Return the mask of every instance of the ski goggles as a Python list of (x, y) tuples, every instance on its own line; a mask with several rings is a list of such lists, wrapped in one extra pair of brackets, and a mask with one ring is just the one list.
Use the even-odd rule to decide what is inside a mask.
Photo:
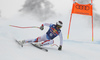
[(61, 28), (62, 26), (57, 25), (58, 28)]

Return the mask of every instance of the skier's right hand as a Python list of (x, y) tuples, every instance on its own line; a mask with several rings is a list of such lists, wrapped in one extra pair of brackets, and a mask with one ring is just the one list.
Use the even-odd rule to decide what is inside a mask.
[(41, 30), (45, 29), (44, 28), (43, 23), (40, 27)]

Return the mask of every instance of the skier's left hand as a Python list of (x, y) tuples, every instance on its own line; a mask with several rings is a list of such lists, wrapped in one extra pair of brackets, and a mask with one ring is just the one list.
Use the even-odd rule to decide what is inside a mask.
[(40, 27), (41, 30), (45, 29), (44, 28), (43, 23)]
[(61, 51), (62, 50), (62, 46), (60, 45), (58, 49), (59, 50)]

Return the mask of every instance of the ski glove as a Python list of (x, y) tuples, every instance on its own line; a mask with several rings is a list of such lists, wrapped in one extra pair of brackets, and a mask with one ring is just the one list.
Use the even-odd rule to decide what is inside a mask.
[(45, 29), (44, 28), (43, 23), (40, 27), (41, 30)]
[(61, 51), (62, 50), (62, 46), (60, 45), (58, 49), (59, 50)]

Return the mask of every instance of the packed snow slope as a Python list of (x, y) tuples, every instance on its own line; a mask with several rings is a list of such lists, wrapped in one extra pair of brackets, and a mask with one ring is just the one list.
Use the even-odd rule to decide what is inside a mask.
[[(19, 15), (17, 15), (12, 18), (7, 19), (5, 18), (0, 18), (0, 50), (0, 60), (100, 60), (100, 36), (99, 38), (100, 32), (100, 28), (98, 28), (94, 26), (94, 40), (92, 43), (92, 30), (91, 18), (90, 16), (86, 16), (73, 14), (71, 26), (70, 32), (69, 39), (67, 39), (67, 35), (69, 23), (71, 10), (72, 4), (71, 4), (72, 2), (68, 0), (68, 1), (65, 2), (65, 0), (62, 3), (59, 1), (61, 3), (60, 5), (55, 2), (57, 1), (50, 0), (53, 1), (52, 3), (56, 4), (56, 11), (58, 15), (45, 21), (41, 21), (39, 20), (35, 17), (30, 15), (17, 13)], [(21, 47), (17, 44), (16, 43), (14, 39), (21, 40), (29, 39), (33, 39), (37, 37), (42, 35), (48, 31), (48, 27), (45, 27), (43, 31), (37, 28), (32, 28), (22, 29), (9, 26), (10, 25), (23, 26), (21, 27), (32, 26), (41, 26), (42, 23), (55, 23), (60, 20), (63, 22), (63, 26), (61, 30), (62, 30), (63, 38), (63, 44), (62, 51), (57, 51), (58, 47), (54, 46), (44, 46), (44, 48), (48, 49), (48, 52), (46, 52), (36, 48), (29, 44), (24, 44), (24, 46), (23, 48)], [(59, 37), (57, 37), (54, 39), (54, 43), (58, 45), (59, 45)], [(65, 5), (67, 3), (70, 5)], [(61, 5), (63, 6), (60, 6)], [(62, 8), (63, 7), (65, 8)], [(59, 8), (61, 9), (58, 9)]]
[[(90, 36), (87, 35), (91, 35), (92, 34), (88, 34), (89, 30), (91, 30), (91, 28), (85, 28), (84, 26), (85, 29), (76, 29), (72, 25), (73, 28), (71, 29), (72, 33), (71, 34), (73, 34), (70, 38), (69, 40), (65, 39), (67, 38), (67, 31), (68, 25), (67, 25), (69, 23), (65, 20), (67, 19), (62, 19), (62, 20), (64, 24), (62, 30), (64, 39), (63, 42), (63, 46), (62, 51), (58, 51), (56, 46), (45, 46), (44, 48), (48, 49), (49, 51), (47, 52), (40, 50), (27, 43), (28, 44), (25, 44), (23, 48), (21, 47), (17, 44), (16, 43), (14, 39), (22, 40), (27, 39), (33, 39), (44, 34), (48, 29), (48, 27), (44, 27), (46, 28), (42, 31), (40, 29), (36, 28), (22, 29), (9, 26), (9, 25), (26, 26), (40, 26), (41, 24), (46, 22), (47, 23), (54, 23), (59, 20), (55, 19), (54, 19), (46, 21), (41, 22), (37, 20), (38, 21), (34, 20), (33, 21), (33, 17), (29, 18), (31, 17), (23, 16), (17, 16), (9, 20), (7, 20), (3, 18), (0, 19), (0, 22), (3, 22), (1, 23), (0, 24), (0, 41), (1, 39), (0, 45), (1, 49), (0, 47), (0, 60), (48, 60), (46, 59), (51, 60), (66, 60), (64, 59), (69, 60), (98, 60), (100, 59), (99, 55), (100, 57), (100, 41), (98, 39), (100, 38), (95, 39), (93, 43), (91, 40), (91, 36)], [(59, 37), (58, 37), (54, 39), (55, 41), (54, 43), (58, 45), (59, 45)], [(98, 36), (99, 32), (100, 31), (96, 30), (95, 35)], [(79, 34), (81, 35), (75, 34), (74, 36), (74, 33), (78, 30), (77, 34), (79, 31), (80, 33)], [(81, 32), (84, 34), (82, 36)], [(79, 28), (81, 25), (78, 25)], [(83, 36), (87, 36), (89, 37), (85, 37)], [(84, 22), (80, 23), (82, 24)], [(87, 29), (88, 30), (84, 30), (86, 29)], [(84, 37), (84, 39), (82, 38)], [(82, 30), (80, 31), (79, 30)], [(76, 36), (77, 35), (79, 36)], [(67, 22), (67, 24), (66, 23)]]

